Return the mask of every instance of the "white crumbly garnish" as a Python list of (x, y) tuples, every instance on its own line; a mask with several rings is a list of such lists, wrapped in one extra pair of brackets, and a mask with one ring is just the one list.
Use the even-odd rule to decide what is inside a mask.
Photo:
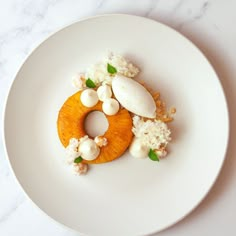
[(136, 137), (140, 139), (143, 144), (154, 150), (158, 149), (162, 146), (166, 146), (171, 139), (170, 136), (171, 132), (170, 131), (165, 123), (159, 120), (153, 120), (155, 121), (149, 120), (145, 121), (138, 116), (134, 116), (133, 119), (133, 126), (132, 131)]
[(87, 173), (88, 169), (88, 164), (84, 163), (74, 163), (74, 170), (77, 174), (82, 175)]
[(76, 75), (72, 77), (72, 85), (79, 90), (82, 90), (86, 88), (86, 81), (84, 75), (85, 74), (80, 73), (76, 74)]
[(131, 78), (135, 77), (139, 72), (139, 69), (130, 62), (120, 55), (110, 52), (102, 61), (97, 63), (93, 65), (88, 68), (85, 74), (85, 77), (90, 79), (93, 80), (96, 85), (105, 84), (111, 85), (112, 81), (113, 75), (109, 74), (107, 70), (107, 63), (108, 63), (117, 69), (117, 73), (125, 76)]
[(162, 150), (157, 150), (155, 151), (159, 158), (161, 159), (166, 157), (167, 155), (167, 151), (164, 149), (160, 149)]
[(68, 164), (72, 164), (74, 161), (74, 159), (78, 157), (79, 155), (80, 157), (80, 152), (78, 151), (79, 143), (80, 143), (78, 139), (74, 138), (71, 138), (67, 147), (66, 148), (66, 156), (67, 162)]
[(108, 63), (115, 67), (116, 68), (118, 73), (127, 77), (132, 78), (136, 76), (139, 72), (139, 68), (138, 68), (131, 63), (131, 62), (127, 60), (122, 56), (118, 54), (115, 54), (111, 52), (109, 53), (108, 54), (107, 59)]
[(97, 136), (94, 138), (95, 143), (100, 147), (105, 146), (109, 143), (108, 142), (107, 139), (105, 137)]

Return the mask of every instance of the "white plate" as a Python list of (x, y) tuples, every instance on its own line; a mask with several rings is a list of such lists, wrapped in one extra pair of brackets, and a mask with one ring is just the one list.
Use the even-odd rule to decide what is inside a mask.
[[(10, 91), (5, 111), (5, 141), (9, 159), (13, 170), (21, 186), (34, 203), (51, 217), (65, 225), (88, 235), (145, 235), (162, 230), (180, 220), (196, 207), (205, 196), (215, 181), (224, 160), (228, 138), (228, 114), (224, 94), (216, 74), (204, 56), (192, 43), (175, 31), (164, 25), (148, 19), (127, 15), (106, 15), (80, 21), (56, 33), (41, 44), (29, 57), (20, 69)], [(87, 176), (76, 177), (63, 162), (64, 150), (58, 139), (56, 128), (57, 113), (66, 98), (76, 91), (71, 87), (70, 80), (75, 73), (84, 69), (101, 58), (108, 49), (126, 55), (143, 70), (139, 77), (156, 90), (160, 91), (168, 104), (177, 108), (176, 120), (171, 126), (173, 133), (173, 140), (168, 158), (157, 164), (147, 159), (143, 160), (132, 159), (128, 154), (112, 163), (93, 166)]]

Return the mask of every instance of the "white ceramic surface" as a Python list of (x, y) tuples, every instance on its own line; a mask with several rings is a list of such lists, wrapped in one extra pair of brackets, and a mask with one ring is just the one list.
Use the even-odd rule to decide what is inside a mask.
[[(7, 103), (5, 121), (5, 138), (10, 162), (18, 180), (29, 197), (44, 211), (58, 221), (83, 233), (94, 235), (139, 235), (151, 233), (164, 229), (181, 219), (195, 207), (204, 197), (214, 182), (223, 163), (228, 137), (228, 119), (225, 98), (215, 72), (198, 49), (182, 36), (171, 29), (159, 23), (139, 17), (114, 15), (94, 18), (76, 23), (60, 31), (41, 44), (26, 61), (19, 72), (11, 89)], [(140, 161), (132, 158), (127, 155), (114, 162), (93, 167), (87, 176), (80, 177), (74, 176), (63, 162), (63, 149), (57, 138), (56, 127), (57, 112), (65, 99), (74, 91), (70, 84), (70, 79), (73, 74), (102, 57), (106, 50), (112, 50), (123, 54), (139, 65), (142, 71), (139, 77), (147, 81), (147, 84), (160, 91), (168, 104), (176, 106), (178, 110), (176, 120), (171, 127), (173, 131), (173, 141), (168, 159), (157, 164), (148, 160)], [(118, 29), (122, 29), (123, 38)]]

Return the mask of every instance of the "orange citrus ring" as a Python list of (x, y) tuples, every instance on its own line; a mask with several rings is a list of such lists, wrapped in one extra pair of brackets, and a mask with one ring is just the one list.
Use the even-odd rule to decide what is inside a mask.
[[(107, 145), (100, 148), (100, 154), (95, 160), (89, 161), (83, 160), (84, 163), (96, 164), (108, 162), (113, 160), (121, 156), (126, 150), (130, 144), (133, 136), (132, 131), (132, 119), (129, 112), (123, 108), (115, 115), (111, 116), (105, 115), (108, 121), (109, 125), (108, 129), (103, 136), (107, 139), (108, 143)], [(84, 126), (84, 122), (88, 114), (93, 111), (99, 111), (103, 112), (102, 107), (102, 102), (99, 101), (95, 106), (90, 108), (86, 107), (82, 104), (80, 99), (81, 91), (79, 91), (67, 99), (61, 108), (58, 115), (57, 126), (58, 133), (60, 140), (64, 147), (67, 147), (71, 138), (75, 138), (79, 139), (84, 136), (87, 135)]]

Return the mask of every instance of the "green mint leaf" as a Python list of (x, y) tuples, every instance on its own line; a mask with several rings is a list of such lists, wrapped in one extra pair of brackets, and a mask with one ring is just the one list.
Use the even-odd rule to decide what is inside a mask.
[(78, 163), (82, 162), (83, 158), (80, 156), (76, 158), (75, 157), (74, 163)]
[(89, 88), (95, 88), (96, 86), (94, 82), (89, 78), (86, 80), (86, 86)]
[(150, 148), (148, 155), (149, 158), (153, 161), (159, 161), (159, 158), (157, 154), (151, 149)]
[(113, 74), (117, 73), (117, 69), (111, 65), (112, 64), (107, 63), (107, 69), (108, 73)]

